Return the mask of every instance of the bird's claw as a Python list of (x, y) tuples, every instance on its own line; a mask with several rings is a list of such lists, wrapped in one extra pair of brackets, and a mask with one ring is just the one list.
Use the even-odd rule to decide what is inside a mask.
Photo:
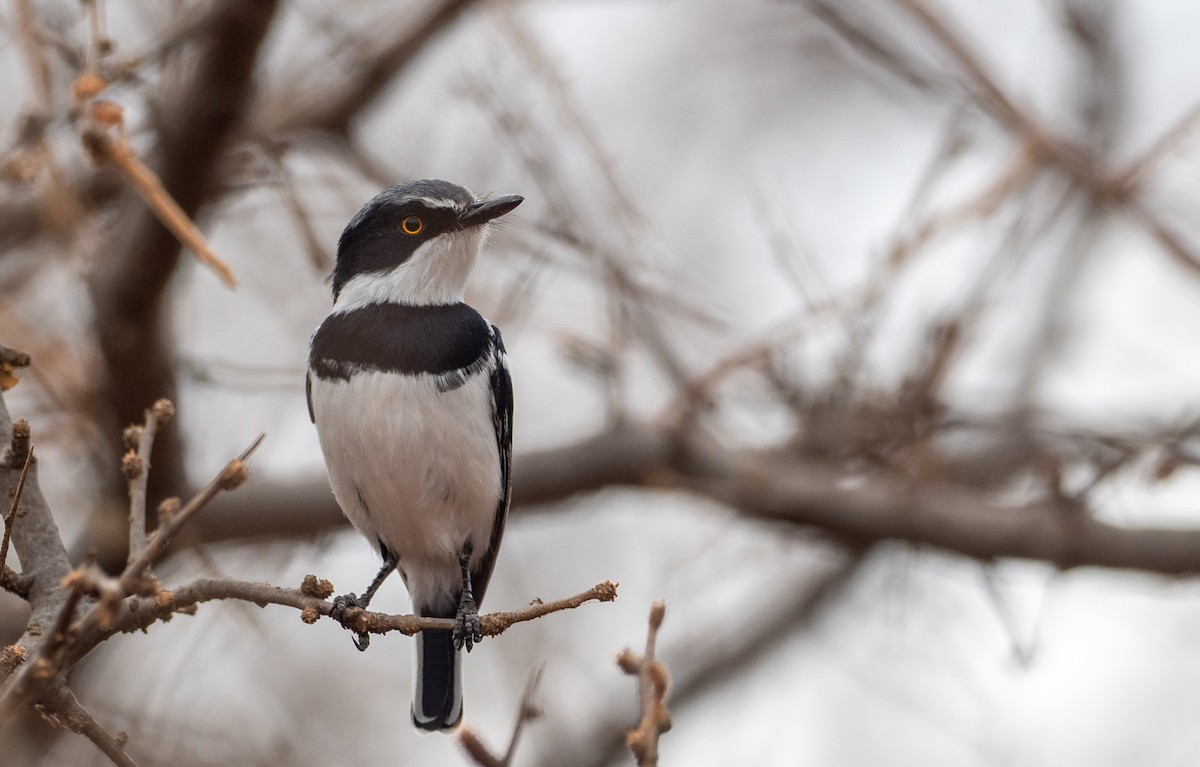
[(476, 602), (470, 592), (465, 592), (460, 600), (452, 636), (452, 640), (456, 650), (461, 650), (464, 646), (468, 652), (472, 650), (474, 644), (481, 641), (483, 637), (481, 622)]
[(366, 605), (353, 593), (349, 594), (338, 596), (334, 598), (330, 616), (345, 628), (353, 632), (353, 641), (356, 648), (361, 652), (367, 649), (370, 642), (369, 633), (356, 631), (348, 624), (346, 613), (350, 607), (365, 609)]

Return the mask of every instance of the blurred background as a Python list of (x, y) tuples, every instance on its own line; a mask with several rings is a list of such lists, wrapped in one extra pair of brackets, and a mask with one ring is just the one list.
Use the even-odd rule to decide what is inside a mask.
[[(607, 578), (621, 583), (619, 601), (550, 616), (483, 642), (466, 661), (466, 723), (502, 748), (530, 671), (543, 663), (542, 717), (524, 732), (516, 765), (630, 765), (623, 732), (638, 718), (634, 682), (615, 667), (615, 652), (644, 644), (649, 603), (668, 602), (658, 653), (671, 672), (673, 729), (659, 743), (664, 765), (1182, 765), (1198, 760), (1200, 587), (1186, 575), (1200, 568), (1200, 197), (1198, 5), (1184, 0), (746, 0), (519, 0), (326, 3), (315, 0), (11, 0), (0, 9), (0, 343), (31, 353), (34, 363), (5, 400), (32, 423), (47, 498), (72, 553), (122, 563), (127, 532), (119, 430), (164, 395), (180, 412), (155, 445), (149, 501), (189, 493), (263, 431), (250, 483), (204, 512), (158, 574), (169, 585), (204, 573), (295, 587), (308, 572), (360, 591), (378, 567), (368, 545), (344, 524), (330, 494), (303, 391), (308, 338), (330, 307), (328, 276), (340, 228), (374, 192), (406, 178), (442, 177), (481, 192), (523, 193), (527, 201), (497, 228), (467, 298), (505, 332), (516, 388), (514, 508), (484, 612), (570, 595)], [(74, 672), (79, 700), (146, 765), (468, 764), (454, 738), (417, 736), (409, 724), (411, 639), (389, 633), (361, 654), (332, 620), (303, 626), (294, 610), (217, 601), (142, 634), (110, 639)], [(232, 291), (166, 231), (123, 174), (93, 160), (80, 138), (100, 128), (143, 160), (238, 278)], [(105, 765), (92, 743), (29, 718), (0, 734), (5, 765)], [(12, 642), (29, 620), (23, 601), (0, 593), (0, 641)], [(407, 612), (404, 587), (393, 578), (372, 607)], [(102, 91), (79, 90), (83, 72), (99, 75)]]

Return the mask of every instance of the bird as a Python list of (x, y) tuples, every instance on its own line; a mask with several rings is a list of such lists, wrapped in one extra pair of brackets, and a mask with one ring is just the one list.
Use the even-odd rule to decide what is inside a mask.
[[(495, 219), (518, 207), (524, 197), (513, 194), (477, 196), (460, 185), (435, 178), (400, 183), (373, 196), (350, 220), (339, 238), (332, 276), (333, 306), (310, 339), (306, 386), (309, 415), (316, 428), (334, 496), (346, 517), (383, 558), (382, 567), (361, 598), (352, 593), (334, 599), (333, 616), (348, 628), (345, 616), (349, 607), (365, 607), (392, 571), (399, 571), (417, 616), (455, 619), (453, 630), (424, 630), (416, 636), (412, 720), (422, 730), (451, 730), (462, 720), (461, 652), (482, 639), (479, 610), (495, 565), (511, 497), (513, 390), (506, 351), (499, 329), (464, 301), (465, 286)], [(354, 645), (365, 651), (369, 636), (358, 632)]]

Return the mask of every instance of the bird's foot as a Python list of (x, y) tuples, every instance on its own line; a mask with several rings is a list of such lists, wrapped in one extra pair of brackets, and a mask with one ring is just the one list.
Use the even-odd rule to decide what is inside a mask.
[(459, 603), (452, 635), (453, 644), (456, 650), (460, 650), (465, 646), (468, 652), (472, 650), (474, 644), (481, 641), (483, 637), (481, 622), (476, 602), (472, 594), (468, 591), (464, 591)]
[(337, 621), (345, 628), (353, 632), (353, 639), (355, 647), (360, 651), (365, 651), (369, 645), (370, 637), (366, 632), (355, 631), (347, 622), (346, 614), (349, 608), (356, 608), (365, 609), (368, 603), (358, 598), (353, 592), (349, 594), (335, 597), (333, 601), (333, 606), (330, 613), (330, 617)]

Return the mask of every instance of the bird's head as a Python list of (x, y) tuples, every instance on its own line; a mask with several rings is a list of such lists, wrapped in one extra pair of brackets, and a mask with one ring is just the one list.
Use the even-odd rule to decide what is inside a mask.
[(519, 194), (477, 197), (465, 188), (443, 180), (418, 180), (391, 187), (367, 202), (347, 225), (339, 240), (332, 284), (336, 312), (374, 303), (398, 303), (412, 305), (451, 304), (462, 300), (465, 284), (481, 248), (489, 222), (515, 208), (524, 200)]

